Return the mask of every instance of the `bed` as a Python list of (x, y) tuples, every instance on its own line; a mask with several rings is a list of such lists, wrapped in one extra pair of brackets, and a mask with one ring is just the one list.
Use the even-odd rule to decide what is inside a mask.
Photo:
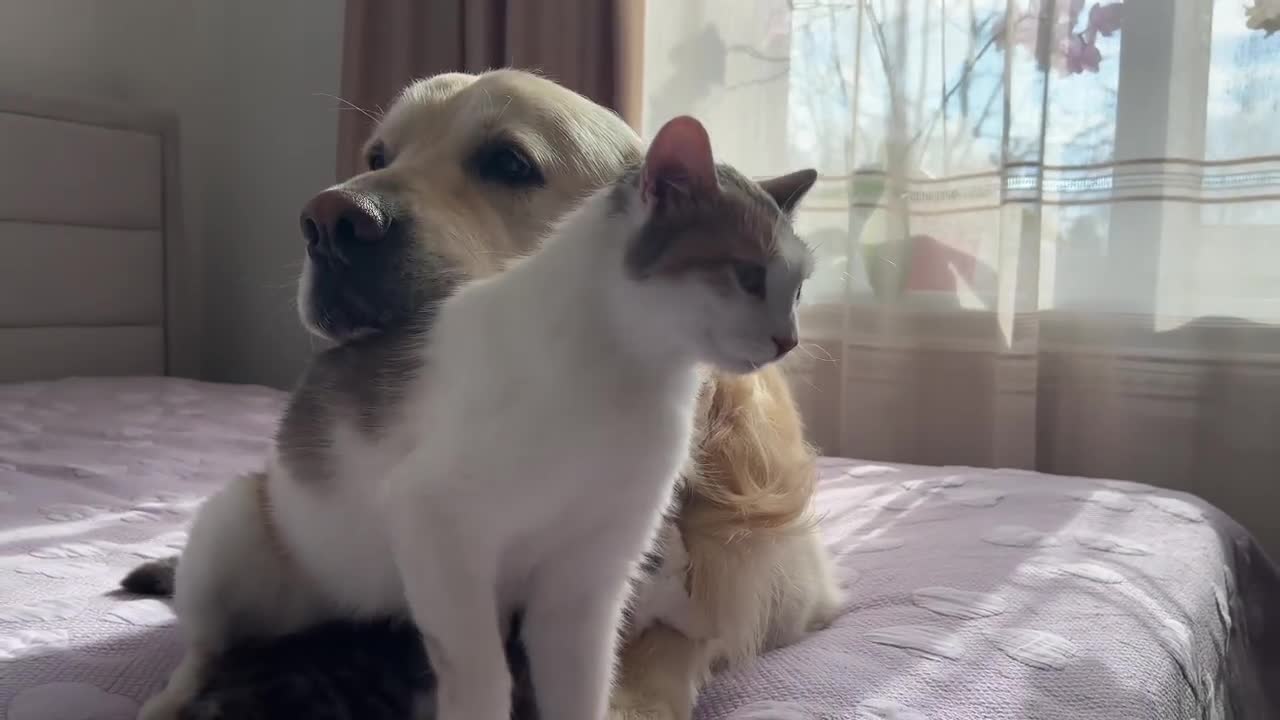
[[(192, 249), (182, 242), (177, 205), (175, 123), (164, 115), (0, 95), (0, 713), (11, 720), (133, 719), (140, 701), (158, 689), (180, 652), (172, 613), (163, 602), (115, 593), (117, 579), (140, 560), (167, 556), (183, 546), (185, 526), (202, 497), (230, 477), (261, 465), (285, 397), (279, 390), (190, 381), (198, 354)], [(1272, 610), (1280, 606), (1280, 576), (1251, 537), (1232, 520), (1194, 497), (1122, 481), (1048, 476), (1024, 471), (894, 465), (829, 458), (821, 460), (818, 510), (847, 594), (844, 611), (831, 627), (750, 664), (720, 673), (702, 694), (699, 720), (893, 719), (1052, 720), (1280, 717), (1280, 652)]]

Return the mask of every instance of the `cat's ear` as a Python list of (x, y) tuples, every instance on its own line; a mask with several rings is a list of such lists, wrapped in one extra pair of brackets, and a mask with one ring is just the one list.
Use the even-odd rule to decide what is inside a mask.
[(646, 154), (642, 174), (642, 196), (646, 204), (661, 205), (673, 200), (703, 198), (719, 192), (709, 135), (701, 123), (690, 116), (679, 116), (664, 124), (652, 141)]
[(816, 181), (818, 173), (813, 169), (804, 169), (774, 178), (760, 181), (761, 188), (772, 197), (784, 213), (791, 214)]

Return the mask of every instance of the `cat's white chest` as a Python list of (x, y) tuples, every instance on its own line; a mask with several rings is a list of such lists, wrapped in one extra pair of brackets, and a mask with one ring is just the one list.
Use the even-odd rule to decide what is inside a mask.
[[(547, 447), (562, 447), (561, 456), (543, 465), (524, 465), (522, 474), (489, 476), (501, 517), (495, 525), (499, 527), (500, 603), (509, 609), (523, 604), (531, 573), (559, 567), (559, 576), (572, 578), (571, 583), (587, 587), (602, 587), (618, 578), (618, 567), (627, 566), (644, 552), (658, 524), (661, 511), (669, 501), (685, 446), (676, 438), (655, 438), (652, 433), (615, 433), (619, 428), (580, 428), (575, 432), (549, 438)], [(667, 417), (667, 430), (678, 424), (678, 419)]]
[(455, 430), (424, 438), (425, 453), (440, 475), (425, 474), (424, 482), (437, 484), (441, 491), (483, 513), (480, 503), (491, 502), (519, 526), (521, 516), (533, 523), (554, 519), (574, 523), (568, 511), (588, 507), (597, 518), (581, 518), (582, 523), (597, 524), (610, 515), (612, 506), (647, 501), (666, 488), (687, 448), (691, 415), (678, 400), (639, 396), (624, 392), (579, 397), (575, 399), (538, 397), (544, 391), (531, 391), (508, 403), (500, 416), (485, 419), (460, 412), (463, 420)]
[[(597, 569), (609, 573), (642, 553), (670, 496), (671, 487), (688, 451), (696, 377), (650, 386), (618, 374), (612, 368), (584, 366), (562, 372), (531, 373), (540, 379), (504, 385), (474, 381), (436, 389), (416, 458), (422, 464), (415, 480), (427, 501), (449, 504), (459, 522), (483, 537), (479, 543), (499, 554), (504, 600), (513, 605), (528, 574), (551, 563), (578, 562), (584, 581)], [(511, 377), (524, 380), (519, 374), (496, 368), (493, 372), (473, 377)], [(466, 358), (441, 358), (444, 363), (462, 363)]]

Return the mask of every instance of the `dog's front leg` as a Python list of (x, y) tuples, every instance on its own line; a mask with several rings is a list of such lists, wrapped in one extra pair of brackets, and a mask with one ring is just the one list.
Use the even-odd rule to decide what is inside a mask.
[(692, 716), (698, 691), (710, 672), (710, 652), (706, 641), (692, 639), (660, 622), (651, 625), (626, 643), (619, 657), (619, 676), (610, 701), (609, 720), (689, 720)]

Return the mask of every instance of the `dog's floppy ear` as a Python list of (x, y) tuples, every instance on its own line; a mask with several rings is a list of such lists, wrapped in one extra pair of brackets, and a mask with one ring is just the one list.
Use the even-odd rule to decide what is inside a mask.
[(760, 181), (761, 188), (771, 196), (783, 212), (790, 215), (813, 185), (818, 177), (815, 169), (804, 169), (780, 176)]
[(659, 210), (670, 203), (684, 200), (705, 198), (720, 192), (708, 133), (700, 122), (689, 116), (679, 116), (664, 124), (652, 141), (645, 157), (642, 173), (642, 196), (646, 204)]

